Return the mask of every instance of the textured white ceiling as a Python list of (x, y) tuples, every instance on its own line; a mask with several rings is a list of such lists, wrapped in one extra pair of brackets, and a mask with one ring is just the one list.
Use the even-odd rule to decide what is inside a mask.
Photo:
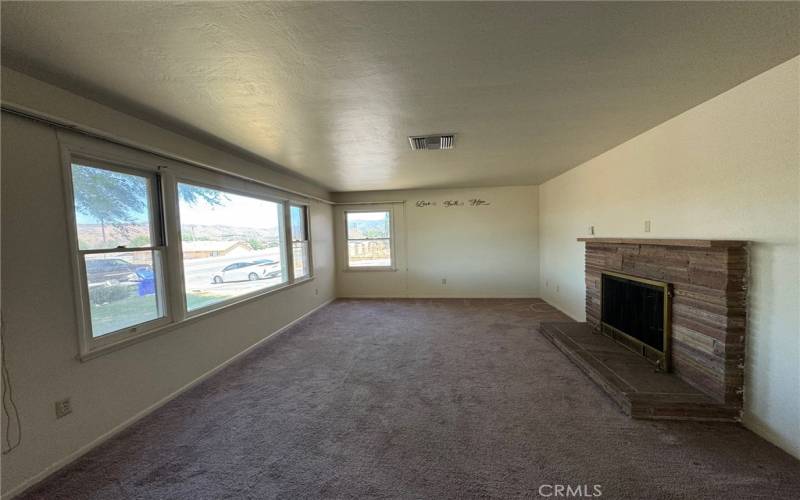
[[(78, 3), (2, 2), (2, 63), (127, 112), (278, 164), (335, 191), (527, 184), (538, 184), (800, 53), (800, 4), (736, 3), (221, 3), (146, 2)], [(459, 134), (454, 151), (411, 152), (405, 136), (450, 131)]]

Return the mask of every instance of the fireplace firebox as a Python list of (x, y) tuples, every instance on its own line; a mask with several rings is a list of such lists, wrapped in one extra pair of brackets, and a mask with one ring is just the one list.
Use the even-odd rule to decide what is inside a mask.
[(654, 363), (659, 371), (670, 371), (670, 300), (671, 292), (669, 283), (656, 281), (619, 273), (603, 272), (601, 282), (601, 316), (600, 329), (605, 334)]

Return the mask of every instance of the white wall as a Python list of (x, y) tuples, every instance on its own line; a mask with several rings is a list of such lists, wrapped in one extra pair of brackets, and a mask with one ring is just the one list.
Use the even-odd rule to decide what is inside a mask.
[[(342, 193), (335, 195), (336, 202), (401, 201), (405, 203), (386, 205), (352, 205), (351, 209), (391, 208), (395, 217), (397, 272), (345, 271), (346, 256), (343, 214), (347, 206), (336, 206), (337, 290), (339, 296), (350, 297), (538, 297), (538, 188), (534, 186), (488, 188)], [(448, 207), (442, 206), (445, 200), (460, 201), (465, 205)], [(490, 205), (470, 206), (469, 200), (478, 198)], [(436, 206), (418, 207), (417, 201), (435, 202)]]
[[(621, 237), (655, 237), (738, 239), (752, 241), (744, 422), (748, 427), (800, 458), (800, 255), (798, 245), (800, 210), (800, 80), (800, 58), (795, 58), (700, 105), (540, 186), (541, 290), (543, 298), (578, 320), (584, 320), (584, 247), (574, 239), (587, 235), (588, 226), (595, 225), (596, 236)], [(644, 220), (652, 220), (652, 233), (643, 233)]]
[[(55, 129), (25, 118), (2, 113), (2, 288), (5, 355), (21, 420), (23, 436), (20, 447), (2, 458), (2, 493), (6, 495), (40, 478), (119, 426), (287, 324), (334, 297), (332, 206), (314, 201), (311, 206), (311, 223), (315, 269), (315, 280), (228, 309), (81, 364), (76, 358), (78, 352), (76, 319), (61, 167)], [(19, 79), (28, 89), (15, 88), (16, 80), (7, 80), (3, 69), (3, 97), (32, 96), (26, 103), (41, 105), (47, 112), (50, 97), (62, 100), (54, 109), (68, 109), (75, 115), (67, 117), (143, 143), (156, 136), (163, 150), (176, 149), (195, 158), (269, 181), (282, 181), (282, 175), (219, 151), (207, 156), (207, 147), (148, 124), (27, 78)], [(56, 421), (54, 413), (54, 402), (70, 396), (74, 413)], [(319, 192), (318, 188), (293, 180), (291, 187)], [(42, 97), (38, 102), (35, 97), (40, 90)]]

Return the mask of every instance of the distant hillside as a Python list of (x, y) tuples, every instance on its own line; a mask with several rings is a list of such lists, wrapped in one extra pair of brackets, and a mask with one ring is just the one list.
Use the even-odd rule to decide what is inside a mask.
[[(118, 228), (111, 225), (106, 225), (104, 231), (100, 224), (78, 224), (78, 237), (81, 248), (112, 248), (121, 245), (132, 246), (147, 245), (149, 241), (149, 235), (147, 226), (132, 224), (124, 226), (124, 232)], [(103, 236), (103, 232), (105, 232), (105, 242)]]
[(278, 227), (268, 228), (246, 228), (230, 226), (210, 225), (182, 225), (182, 240), (187, 241), (216, 240), (230, 241), (251, 239), (267, 241), (278, 239)]
[[(249, 228), (215, 225), (182, 225), (181, 231), (183, 241), (237, 241), (256, 242), (266, 246), (271, 246), (278, 242), (278, 227), (268, 228)], [(78, 230), (79, 238), (82, 248), (98, 248), (102, 247), (111, 248), (123, 244), (129, 246), (146, 245), (148, 240), (148, 227), (144, 225), (126, 225), (124, 233), (114, 226), (105, 226), (106, 239), (104, 243), (102, 227), (97, 224), (78, 224)]]
[(354, 238), (386, 238), (387, 225), (386, 221), (380, 220), (360, 220), (354, 221), (352, 219), (349, 223), (349, 237)]

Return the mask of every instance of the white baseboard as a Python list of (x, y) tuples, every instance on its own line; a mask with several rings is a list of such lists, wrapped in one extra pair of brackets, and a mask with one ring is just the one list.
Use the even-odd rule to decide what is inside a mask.
[(300, 321), (333, 302), (335, 297), (314, 308), (287, 324), (208, 371), (141, 411), (92, 441), (13, 488), (1, 495), (2, 500), (8, 500), (35, 486), (50, 476), (73, 462), (90, 451), (121, 432), (141, 419), (196, 385), (212, 376), (235, 361), (248, 354), (266, 342), (276, 337)]
[(577, 322), (586, 322), (585, 318), (581, 319), (574, 316), (563, 309), (560, 305), (556, 303), (551, 299), (545, 297), (541, 297), (541, 301), (542, 300), (549, 305), (565, 315), (571, 319)]
[(424, 300), (431, 299), (451, 299), (456, 300), (479, 299), (540, 299), (540, 297), (535, 295), (498, 295), (476, 296), (462, 296), (440, 295), (429, 295), (423, 294), (421, 295), (387, 296), (383, 295), (343, 295), (336, 297), (340, 299), (373, 299), (390, 300), (394, 299), (405, 300), (411, 300), (420, 299)]

